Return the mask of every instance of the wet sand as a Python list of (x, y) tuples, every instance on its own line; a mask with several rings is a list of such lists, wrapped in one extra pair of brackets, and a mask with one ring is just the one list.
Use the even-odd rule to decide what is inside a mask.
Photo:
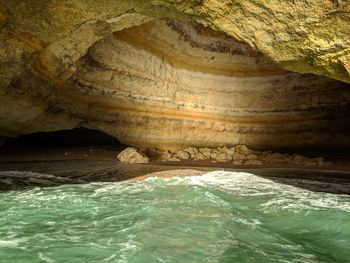
[[(284, 183), (316, 191), (323, 191), (337, 193), (350, 194), (350, 166), (345, 157), (342, 161), (332, 160), (333, 165), (328, 166), (322, 169), (313, 167), (302, 167), (289, 164), (270, 164), (259, 166), (252, 166), (234, 165), (231, 163), (216, 163), (209, 161), (192, 161), (170, 162), (161, 162), (153, 159), (151, 163), (147, 164), (125, 164), (117, 161), (116, 156), (124, 147), (115, 146), (113, 147), (90, 147), (51, 149), (0, 151), (0, 186), (2, 180), (12, 181), (14, 185), (17, 183), (22, 186), (35, 186), (35, 185), (45, 186), (45, 178), (38, 178), (29, 182), (24, 179), (18, 183), (17, 181), (21, 179), (19, 175), (14, 176), (10, 174), (4, 175), (4, 171), (18, 171), (38, 173), (56, 176), (58, 178), (57, 182), (67, 183), (110, 182), (114, 182), (133, 179), (140, 180), (153, 176), (164, 177), (197, 175), (216, 170), (220, 170), (252, 173), (261, 176)], [(53, 179), (47, 178), (48, 182)]]

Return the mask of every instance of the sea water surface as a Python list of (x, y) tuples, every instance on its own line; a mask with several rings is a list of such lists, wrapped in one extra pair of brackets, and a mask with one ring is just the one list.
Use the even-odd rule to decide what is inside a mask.
[(197, 263), (204, 262), (350, 262), (350, 196), (314, 192), (279, 183), (247, 173), (241, 173), (217, 171), (208, 173), (204, 175), (181, 178), (150, 178), (143, 181), (128, 181), (116, 183), (94, 183), (83, 185), (67, 185), (51, 188), (37, 188), (18, 191), (10, 191), (0, 192), (0, 263), (60, 262), (67, 263), (140, 262), (144, 263), (165, 262)]

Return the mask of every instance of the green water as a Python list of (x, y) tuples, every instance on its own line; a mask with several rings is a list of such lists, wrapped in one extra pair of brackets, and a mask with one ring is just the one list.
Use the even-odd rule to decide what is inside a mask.
[(161, 179), (152, 178), (142, 182), (98, 183), (83, 185), (68, 185), (52, 188), (5, 192), (0, 192), (0, 262), (18, 263), (45, 262), (80, 263), (103, 262), (179, 262), (183, 263), (222, 262), (350, 262), (350, 196), (313, 192), (278, 183), (249, 174), (226, 172), (213, 172), (200, 177)]

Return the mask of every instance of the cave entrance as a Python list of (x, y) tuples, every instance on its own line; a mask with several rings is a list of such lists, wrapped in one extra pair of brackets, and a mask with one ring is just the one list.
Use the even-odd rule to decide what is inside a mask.
[(34, 148), (42, 149), (74, 147), (82, 147), (105, 146), (121, 146), (120, 142), (114, 137), (103, 132), (97, 130), (85, 128), (77, 128), (70, 130), (64, 130), (52, 132), (41, 132), (24, 135), (13, 138), (8, 139), (1, 148), (9, 150), (24, 149), (36, 149)]
[(115, 165), (117, 154), (127, 147), (119, 142), (116, 138), (103, 132), (97, 130), (84, 128), (76, 128), (69, 130), (64, 130), (52, 132), (40, 132), (19, 136), (15, 138), (7, 138), (6, 142), (0, 148), (0, 170), (31, 171), (34, 169), (36, 172), (52, 174), (62, 173), (66, 176), (72, 176), (72, 170), (76, 174), (80, 174), (97, 169), (98, 165), (104, 164)]

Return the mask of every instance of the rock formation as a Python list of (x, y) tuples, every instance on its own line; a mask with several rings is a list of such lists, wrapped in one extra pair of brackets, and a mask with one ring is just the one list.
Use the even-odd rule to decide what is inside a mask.
[(284, 154), (267, 151), (254, 151), (243, 145), (237, 145), (233, 147), (209, 148), (201, 148), (189, 147), (183, 150), (173, 153), (166, 151), (161, 155), (161, 160), (164, 162), (175, 162), (183, 160), (197, 161), (201, 161), (205, 160), (213, 162), (226, 163), (237, 165), (244, 165), (255, 166), (277, 164), (281, 164), (311, 167), (322, 167), (331, 164), (331, 162), (325, 162), (322, 157), (314, 157), (312, 158), (296, 154)]
[(147, 163), (149, 162), (149, 158), (144, 154), (133, 148), (129, 147), (127, 148), (118, 154), (117, 159), (125, 163)]
[[(83, 127), (98, 129), (117, 137), (122, 143), (138, 147), (155, 147), (165, 150), (179, 150), (188, 146), (213, 147), (243, 143), (257, 149), (314, 147), (319, 148), (342, 148), (350, 146), (350, 86), (350, 76), (348, 4), (338, 5), (332, 1), (253, 1), (203, 1), (199, 0), (183, 1), (164, 0), (138, 1), (115, 0), (99, 1), (66, 0), (60, 1), (17, 1), (5, 0), (0, 5), (0, 78), (0, 139), (40, 131), (50, 131)], [(342, 82), (315, 75), (301, 73), (324, 75)], [(220, 155), (218, 159), (226, 159), (225, 155)]]

